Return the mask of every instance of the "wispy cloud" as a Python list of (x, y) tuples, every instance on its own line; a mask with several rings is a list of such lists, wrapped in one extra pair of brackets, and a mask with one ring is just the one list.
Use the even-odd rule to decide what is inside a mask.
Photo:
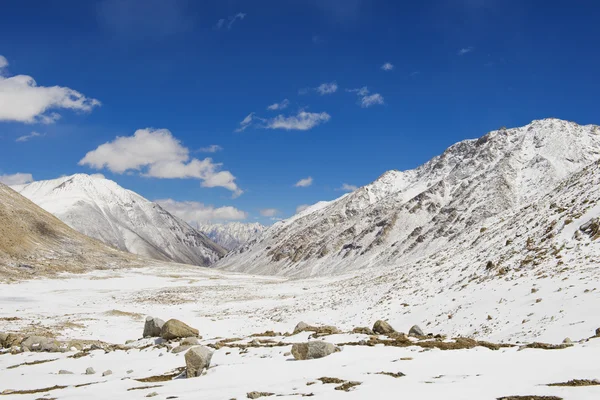
[(275, 103), (267, 107), (267, 109), (273, 111), (286, 109), (290, 104), (290, 101), (287, 99), (285, 99), (279, 103)]
[(14, 185), (24, 184), (32, 182), (34, 180), (32, 174), (26, 173), (17, 173), (10, 175), (0, 175), (0, 183), (2, 183), (9, 186)]
[(231, 16), (230, 16), (226, 19), (219, 19), (216, 24), (215, 27), (218, 31), (219, 30), (226, 26), (229, 31), (233, 26), (236, 21), (240, 20), (240, 21), (244, 19), (245, 18), (247, 14), (245, 13), (240, 12), (236, 14)]
[(190, 158), (190, 151), (166, 129), (147, 129), (138, 129), (133, 136), (123, 137), (116, 137), (112, 142), (108, 142), (89, 152), (79, 161), (79, 165), (86, 165), (97, 170), (106, 169), (118, 174), (139, 172), (141, 176), (168, 179), (199, 179), (203, 188), (222, 187), (233, 192), (233, 197), (237, 197), (243, 193), (236, 183), (236, 178), (230, 171), (221, 170), (222, 164), (213, 162), (211, 158), (202, 159)]
[(336, 189), (336, 190), (340, 191), (351, 192), (355, 191), (359, 188), (357, 186), (345, 183), (343, 183), (341, 187)]
[(338, 86), (336, 82), (332, 82), (328, 83), (324, 83), (319, 86), (315, 89), (320, 95), (326, 95), (335, 93), (338, 89)]
[(0, 69), (7, 67), (9, 64), (7, 60), (4, 56), (0, 55)]
[(470, 47), (462, 48), (458, 50), (457, 55), (462, 56), (469, 53), (473, 51), (474, 49), (471, 45)]
[(313, 178), (309, 176), (309, 177), (299, 180), (294, 186), (297, 187), (307, 187), (311, 186), (313, 182)]
[(385, 62), (381, 67), (382, 70), (387, 71), (392, 71), (394, 69), (394, 65), (388, 62)]
[(275, 217), (278, 213), (279, 215), (279, 210), (278, 210), (274, 208), (266, 208), (268, 209), (263, 209), (259, 210), (260, 215), (264, 217)]
[(252, 125), (252, 123), (255, 117), (255, 113), (253, 112), (252, 112), (241, 121), (239, 125), (241, 125), (234, 131), (237, 132), (242, 132)]
[(369, 94), (370, 93), (369, 89), (365, 85), (365, 87), (353, 89), (348, 89), (345, 91), (352, 93), (356, 93), (360, 98), (359, 103), (362, 108), (368, 108), (375, 105), (381, 105), (385, 104), (383, 96), (379, 93)]
[(97, 99), (88, 98), (81, 93), (67, 87), (55, 86), (46, 87), (37, 85), (33, 77), (25, 75), (5, 76), (2, 72), (4, 68), (8, 66), (8, 62), (5, 57), (0, 56), (0, 64), (4, 65), (0, 71), (0, 121), (8, 121), (28, 123), (40, 123), (51, 124), (62, 117), (57, 113), (49, 110), (65, 109), (88, 112), (101, 104)]
[(376, 93), (371, 95), (365, 96), (361, 99), (360, 103), (362, 108), (368, 108), (375, 105), (381, 105), (385, 104), (383, 96), (378, 93)]
[(297, 130), (306, 131), (304, 130), (309, 130), (321, 124), (329, 121), (331, 117), (328, 113), (324, 112), (318, 113), (313, 113), (304, 111), (300, 111), (295, 115), (288, 116), (280, 115), (266, 121), (265, 128), (270, 129)]
[(15, 141), (18, 142), (25, 142), (37, 137), (42, 137), (46, 136), (46, 133), (39, 133), (34, 131), (30, 133), (30, 134), (18, 137)]
[(218, 145), (211, 145), (209, 146), (198, 149), (198, 152), (209, 153), (215, 153), (224, 149), (222, 147)]

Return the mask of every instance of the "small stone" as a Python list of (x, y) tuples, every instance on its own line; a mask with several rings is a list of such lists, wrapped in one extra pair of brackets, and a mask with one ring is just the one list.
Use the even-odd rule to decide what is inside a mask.
[(191, 378), (200, 376), (203, 370), (208, 368), (210, 364), (213, 353), (210, 349), (204, 346), (195, 346), (188, 350), (185, 355), (186, 367), (186, 377)]
[(112, 375), (112, 371), (111, 370), (107, 370), (103, 372), (102, 375), (103, 376), (107, 376)]
[(302, 332), (306, 330), (311, 327), (310, 325), (302, 321), (296, 325), (296, 326), (293, 332), (295, 334)]
[(418, 325), (415, 325), (410, 328), (409, 333), (410, 336), (425, 336), (424, 332), (422, 330)]
[(595, 335), (600, 337), (600, 328), (597, 328), (595, 332), (597, 334)]
[(290, 356), (293, 354), (290, 352), (285, 352), (283, 355), (286, 357)]
[(571, 339), (567, 337), (567, 338), (564, 339), (562, 343), (565, 344), (571, 344), (573, 343)]
[(143, 337), (160, 337), (162, 328), (164, 326), (165, 322), (161, 319), (148, 316), (146, 319), (144, 327)]
[(171, 319), (162, 326), (161, 333), (161, 337), (166, 340), (181, 339), (181, 338), (196, 337), (199, 335), (199, 331), (196, 329), (189, 326), (181, 321), (175, 319)]
[(85, 374), (88, 375), (92, 375), (96, 373), (96, 372), (92, 367), (88, 367), (86, 370)]
[(134, 372), (133, 370), (129, 370), (125, 372), (128, 374), (130, 374)]
[(153, 397), (158, 396), (158, 393), (156, 392), (152, 392), (148, 394), (144, 397)]
[(376, 333), (378, 334), (382, 334), (386, 335), (388, 334), (395, 333), (396, 332), (394, 328), (388, 323), (387, 322), (382, 320), (379, 320), (375, 322), (375, 323), (372, 330)]
[(297, 343), (292, 346), (291, 352), (296, 360), (301, 360), (316, 359), (320, 358), (325, 357), (341, 350), (336, 346), (334, 344), (322, 341), (312, 341), (305, 343)]
[(273, 394), (275, 393), (263, 392), (254, 391), (252, 392), (247, 393), (247, 398), (250, 399), (257, 399), (263, 397), (267, 397), (275, 395)]
[(186, 337), (188, 338), (184, 338), (181, 342), (180, 345), (186, 345), (188, 346), (199, 345), (200, 343), (197, 337)]
[(61, 375), (73, 374), (73, 372), (66, 370), (61, 370), (57, 373)]
[(374, 334), (373, 330), (367, 327), (355, 327), (352, 332), (352, 333), (359, 334), (370, 335), (374, 335)]

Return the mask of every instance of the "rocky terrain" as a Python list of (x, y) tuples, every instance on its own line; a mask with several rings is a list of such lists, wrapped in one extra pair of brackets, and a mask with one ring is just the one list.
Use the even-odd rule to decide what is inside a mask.
[(153, 259), (205, 266), (212, 264), (225, 254), (226, 250), (212, 241), (205, 235), (165, 210), (159, 205), (100, 176), (77, 174), (48, 181), (40, 181), (12, 187), (17, 191), (60, 219), (74, 229), (118, 249)]
[(54, 274), (65, 271), (80, 272), (97, 269), (102, 269), (137, 266), (142, 262), (137, 258), (115, 250), (101, 243), (75, 231), (50, 214), (5, 185), (0, 183), (0, 281), (29, 278)]

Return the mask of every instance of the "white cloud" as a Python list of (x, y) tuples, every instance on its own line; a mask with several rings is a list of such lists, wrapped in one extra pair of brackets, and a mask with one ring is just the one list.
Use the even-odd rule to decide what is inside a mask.
[(28, 183), (33, 182), (33, 178), (32, 174), (26, 173), (18, 173), (10, 175), (0, 175), (0, 183), (2, 183), (9, 186), (14, 185), (24, 184)]
[(348, 192), (352, 192), (357, 190), (358, 188), (357, 186), (345, 183), (343, 183), (341, 187), (337, 189), (336, 190)]
[(287, 116), (279, 115), (274, 118), (267, 120), (264, 127), (268, 129), (300, 130), (309, 130), (321, 124), (329, 121), (331, 117), (328, 113), (324, 112), (318, 113), (312, 113), (303, 111), (299, 111), (297, 115), (293, 116)]
[(242, 20), (246, 17), (245, 13), (240, 12), (236, 14), (228, 17), (227, 20), (223, 19), (219, 19), (214, 27), (219, 30), (224, 27), (226, 22), (227, 29), (230, 30), (235, 22), (238, 20)]
[[(66, 87), (56, 86), (46, 87), (37, 85), (36, 81), (31, 76), (23, 75), (17, 75), (9, 77), (0, 74), (0, 121), (9, 121), (29, 123), (52, 123), (61, 117), (55, 112), (47, 112), (53, 109), (67, 109), (88, 112), (101, 104), (98, 100), (87, 97), (75, 90)], [(0, 56), (0, 64), (5, 68), (8, 64), (5, 57)]]
[(394, 65), (388, 62), (387, 62), (382, 65), (381, 69), (385, 71), (390, 71), (394, 69)]
[(275, 217), (279, 212), (279, 210), (272, 208), (268, 208), (266, 209), (262, 209), (259, 211), (262, 216), (265, 217)]
[(114, 141), (103, 144), (94, 150), (87, 153), (85, 157), (79, 161), (79, 165), (86, 165), (97, 170), (106, 168), (115, 173), (121, 174), (136, 171), (140, 172), (142, 176), (167, 179), (184, 178), (191, 178), (200, 180), (203, 187), (223, 187), (233, 192), (235, 197), (240, 195), (244, 192), (235, 183), (235, 177), (228, 171), (219, 171), (222, 164), (214, 163), (210, 157), (203, 160), (189, 158), (189, 149), (185, 147), (166, 129), (160, 129), (156, 130), (148, 128), (137, 130), (132, 137), (117, 137)]
[(171, 199), (155, 200), (155, 202), (174, 215), (189, 223), (200, 223), (220, 221), (233, 221), (244, 220), (248, 217), (247, 213), (231, 206), (227, 206), (216, 208), (211, 205), (206, 205), (200, 202), (188, 201), (181, 202)]
[(311, 206), (307, 204), (301, 204), (303, 205), (299, 205), (296, 209), (296, 214), (297, 214), (305, 210)]
[(44, 132), (43, 134), (33, 131), (30, 134), (18, 137), (15, 141), (18, 142), (25, 142), (30, 140), (36, 137), (43, 137), (47, 135)]
[(313, 182), (313, 178), (309, 176), (309, 177), (299, 180), (294, 186), (297, 187), (307, 187), (311, 186)]
[(7, 67), (9, 64), (7, 60), (4, 56), (0, 55), (0, 69)]
[(332, 94), (336, 92), (338, 88), (338, 86), (336, 82), (332, 82), (330, 83), (324, 83), (319, 86), (315, 89), (320, 95), (325, 95)]
[(359, 96), (365, 96), (369, 94), (369, 90), (367, 86), (363, 86), (365, 87), (354, 89), (346, 89), (347, 92), (355, 93)]
[(288, 107), (290, 103), (288, 99), (284, 99), (283, 101), (279, 103), (275, 103), (267, 107), (267, 109), (273, 111), (278, 110), (282, 110)]
[(199, 152), (210, 153), (214, 153), (223, 150), (223, 149), (221, 146), (217, 145), (211, 145), (209, 146), (198, 149)]
[(236, 129), (235, 132), (242, 132), (248, 128), (252, 123), (254, 119), (255, 114), (256, 113), (252, 112), (241, 121), (240, 124), (239, 128)]
[(457, 55), (461, 56), (471, 52), (475, 49), (471, 46), (466, 48), (461, 48), (457, 53)]
[(384, 103), (384, 98), (378, 92), (374, 94), (362, 97), (361, 102), (360, 100), (361, 107), (366, 108), (370, 107), (374, 105), (383, 105)]

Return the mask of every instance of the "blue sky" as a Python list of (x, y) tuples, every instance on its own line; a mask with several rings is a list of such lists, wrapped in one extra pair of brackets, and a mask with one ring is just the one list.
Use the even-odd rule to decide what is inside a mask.
[[(415, 168), (459, 140), (476, 137), (503, 126), (522, 126), (537, 118), (558, 117), (583, 124), (600, 123), (598, 105), (600, 58), (600, 5), (593, 1), (431, 0), (416, 2), (349, 0), (164, 1), (152, 0), (57, 1), (5, 0), (0, 13), (0, 109), (0, 176), (31, 174), (36, 181), (79, 172), (99, 173), (150, 199), (170, 199), (200, 214), (268, 223), (294, 214), (298, 206), (339, 197), (344, 185), (366, 185), (387, 170)], [(266, 109), (287, 99), (284, 109)], [(200, 151), (213, 145), (219, 146), (215, 152)], [(239, 124), (250, 115), (248, 126)]]

